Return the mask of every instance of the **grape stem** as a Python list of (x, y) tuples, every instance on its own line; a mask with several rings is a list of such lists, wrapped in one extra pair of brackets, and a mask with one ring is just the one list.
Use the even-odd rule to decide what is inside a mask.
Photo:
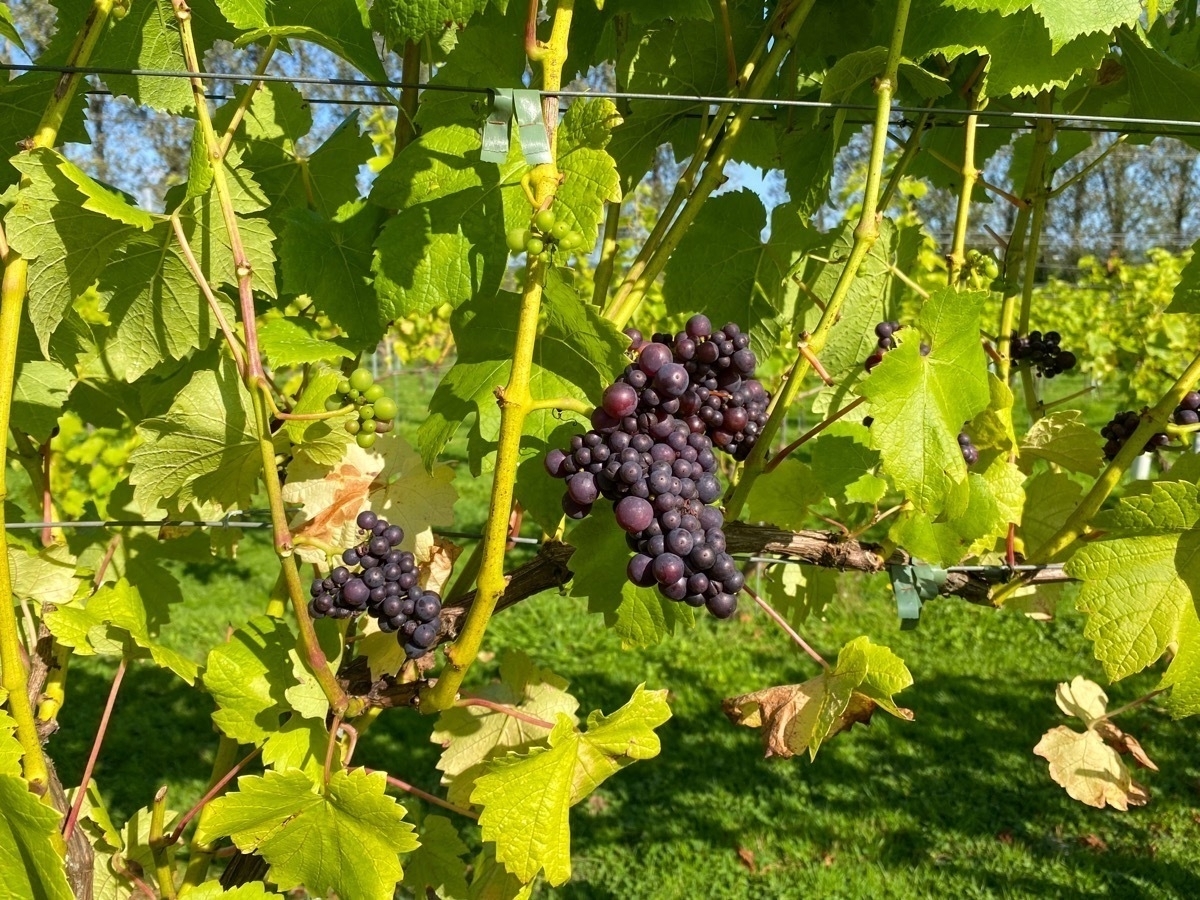
[(823, 383), (827, 386), (833, 386), (835, 383), (834, 379), (830, 376), (811, 349), (805, 341), (801, 341), (797, 347), (799, 353), (816, 373)]
[(330, 667), (316, 637), (293, 554), (292, 540), (282, 499), (270, 424), (270, 410), (274, 405), (259, 348), (253, 290), (253, 268), (246, 254), (226, 174), (221, 142), (216, 133), (209, 111), (202, 81), (198, 75), (201, 69), (192, 28), (191, 12), (185, 0), (171, 0), (179, 26), (182, 53), (190, 78), (198, 121), (212, 169), (212, 185), (220, 206), (229, 241), (237, 278), (246, 362), (243, 380), (252, 399), (264, 481), (270, 507), (275, 546), (299, 628), (299, 643), (304, 658), (336, 715), (347, 712), (348, 698)]
[(183, 230), (178, 211), (169, 216), (172, 228), (189, 272), (201, 290), (224, 336), (232, 354), (240, 376), (245, 379), (246, 371), (246, 361), (243, 349), (219, 304), (206, 277), (205, 277)]
[(975, 149), (978, 118), (977, 111), (980, 105), (977, 95), (972, 90), (970, 102), (971, 113), (965, 116), (963, 162), (959, 172), (961, 182), (956, 213), (951, 250), (947, 256), (949, 285), (957, 287), (962, 280), (966, 261), (965, 254), (967, 233), (971, 208), (972, 197), (979, 172), (975, 165)]
[(479, 817), (478, 813), (472, 810), (460, 807), (391, 775), (375, 769), (363, 767), (363, 771), (369, 775), (374, 774), (384, 774), (387, 783), (392, 786), (434, 805), (477, 821)]
[[(211, 844), (202, 844), (195, 838), (203, 829), (209, 809), (206, 805), (201, 811), (196, 830), (189, 844), (188, 853), (189, 861), (183, 877), (183, 885), (198, 885), (206, 879), (211, 860), (214, 855), (215, 847)], [(210, 788), (223, 778), (235, 764), (238, 748), (237, 742), (221, 734), (215, 756), (209, 782)], [(173, 832), (171, 838), (173, 844), (180, 840), (183, 830), (178, 828), (178, 836)]]
[[(235, 108), (230, 121), (220, 141), (219, 147), (220, 159), (224, 159), (233, 141), (237, 131), (255, 95), (263, 86), (263, 82), (255, 79), (248, 87)], [(264, 49), (256, 67), (255, 76), (264, 76), (278, 46), (279, 40), (278, 36), (272, 35)]]
[[(506, 588), (504, 563), (521, 441), (527, 416), (535, 401), (530, 392), (533, 356), (537, 338), (542, 292), (548, 265), (535, 256), (528, 257), (509, 380), (497, 395), (501, 417), (489, 512), (483, 536), (476, 598), (454, 643), (446, 652), (446, 662), (437, 680), (420, 691), (420, 707), (423, 712), (439, 712), (452, 706), (465, 676), (478, 653), (492, 615)], [(537, 53), (529, 58), (541, 64), (544, 91), (559, 91), (576, 0), (558, 0), (548, 43), (536, 45)], [(535, 167), (526, 177), (533, 191), (532, 204), (536, 210), (548, 208), (562, 179), (555, 162)], [(547, 130), (552, 160), (557, 160), (557, 132), (554, 119), (547, 118)], [(536, 44), (536, 2), (531, 10), (530, 26)], [(527, 39), (527, 48), (534, 48)]]
[(176, 893), (174, 878), (173, 856), (170, 852), (170, 844), (165, 843), (163, 832), (165, 821), (168, 787), (164, 785), (156, 792), (151, 809), (151, 821), (148, 836), (148, 843), (151, 849), (155, 868), (155, 872), (160, 891), (166, 900), (174, 900)]
[[(195, 816), (206, 809), (209, 803), (219, 795), (228, 784), (240, 771), (260, 754), (262, 748), (255, 748), (235, 764), (229, 767), (209, 788), (205, 793), (184, 815), (166, 840), (166, 845), (169, 846), (179, 842), (187, 826)], [(232, 745), (235, 752), (237, 744), (233, 741)], [(214, 776), (218, 766), (214, 765)], [(219, 759), (223, 755), (218, 753)]]
[[(910, 8), (912, 0), (899, 0), (884, 73), (875, 82), (876, 107), (871, 147), (860, 217), (854, 232), (852, 248), (814, 332), (807, 340), (807, 349), (819, 357), (863, 262), (879, 237), (878, 205), (888, 134), (888, 126)], [(791, 369), (782, 389), (773, 400), (770, 414), (748, 459), (726, 508), (727, 519), (737, 519), (756, 480), (763, 470), (766, 455), (783, 421), (787, 416), (809, 369), (808, 359), (802, 355)]]
[(69, 841), (78, 819), (106, 731), (109, 723), (116, 698), (127, 668), (127, 660), (123, 656), (115, 673), (100, 721), (74, 802), (64, 822), (62, 829), (63, 840)]
[(524, 712), (515, 707), (472, 695), (465, 695), (455, 702), (455, 706), (464, 708), (473, 706), (489, 709), (495, 712), (500, 713), (531, 725), (549, 730), (553, 730), (554, 724)]
[[(1008, 241), (1004, 245), (1004, 254), (1001, 272), (1004, 288), (997, 339), (1001, 359), (997, 374), (1001, 381), (1008, 385), (1011, 369), (1011, 350), (1008, 340), (1014, 329), (1017, 304), (1016, 275), (1021, 271), (1026, 253), (1026, 242), (1029, 231), (1032, 203), (1018, 209)], [(1043, 174), (1050, 150), (1050, 134), (1039, 125), (1035, 130), (1035, 140), (1021, 194), (1022, 198), (1031, 198), (1038, 190), (1043, 181)], [(1041, 93), (1037, 99), (1037, 112), (1048, 113), (1053, 111), (1053, 92)]]
[(746, 586), (744, 590), (755, 602), (809, 657), (827, 672), (831, 669), (830, 664), (812, 647), (804, 639), (770, 604), (750, 588)]
[[(675, 190), (642, 248), (627, 272), (605, 312), (605, 316), (622, 328), (632, 317), (649, 287), (659, 275), (706, 200), (725, 180), (724, 169), (740, 136), (754, 115), (757, 108), (747, 103), (737, 107), (732, 119), (728, 118), (735, 105), (732, 101), (719, 107)], [(743, 69), (737, 83), (747, 85), (741, 96), (759, 99), (774, 82), (783, 61), (795, 43), (816, 0), (786, 0), (780, 4)], [(759, 59), (769, 42), (770, 48), (760, 66)], [(692, 186), (699, 173), (699, 181)]]
[(1091, 385), (1067, 395), (1049, 402), (1040, 401), (1040, 408), (1044, 414), (1045, 411), (1073, 400), (1092, 392), (1098, 389), (1098, 385)]
[(329, 731), (327, 745), (323, 768), (323, 782), (327, 789), (330, 780), (334, 753), (337, 743), (342, 721), (342, 717), (340, 713), (334, 715)]
[(527, 407), (528, 412), (543, 410), (569, 411), (577, 413), (585, 417), (590, 417), (593, 411), (593, 407), (581, 400), (569, 397), (559, 397), (547, 399), (534, 400), (529, 403)]
[(772, 471), (793, 452), (805, 443), (818, 435), (827, 428), (865, 402), (865, 397), (859, 397), (810, 429), (784, 448), (769, 461), (764, 467), (764, 474)]
[(1111, 711), (1107, 712), (1095, 721), (1110, 721), (1116, 717), (1125, 713), (1146, 703), (1165, 692), (1167, 688), (1159, 688), (1152, 691)]
[[(14, 387), (18, 336), (28, 282), (27, 262), (12, 248), (0, 227), (3, 272), (0, 288), (0, 674), (0, 684), (8, 693), (7, 705), (15, 723), (15, 732), (22, 751), (22, 773), (31, 791), (41, 796), (49, 787), (49, 775), (37, 730), (32, 701), (28, 694), (28, 671), (24, 661), (14, 603), (4, 516), (4, 502), (7, 497), (7, 445)], [(22, 150), (52, 148), (84, 74), (74, 71), (62, 73), (51, 95), (33, 136), (22, 144)], [(86, 66), (105, 28), (115, 0), (94, 0), (67, 56), (66, 65), (73, 68)]]

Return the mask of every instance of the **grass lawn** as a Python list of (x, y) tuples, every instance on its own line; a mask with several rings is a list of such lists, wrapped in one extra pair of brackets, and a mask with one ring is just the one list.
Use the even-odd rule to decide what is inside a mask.
[[(1175, 722), (1148, 706), (1122, 716), (1121, 725), (1138, 737), (1163, 771), (1139, 773), (1154, 798), (1148, 807), (1125, 813), (1092, 810), (1073, 801), (1048, 778), (1046, 762), (1030, 752), (1045, 729), (1065, 722), (1053, 702), (1054, 685), (1079, 674), (1105, 681), (1069, 603), (1059, 619), (1047, 625), (949, 600), (928, 604), (919, 630), (900, 632), (886, 579), (846, 576), (841, 596), (822, 618), (809, 620), (805, 634), (827, 655), (860, 633), (892, 647), (908, 664), (917, 683), (897, 698), (916, 713), (911, 724), (880, 714), (872, 725), (835, 738), (811, 764), (806, 758), (764, 761), (758, 733), (732, 726), (721, 712), (721, 698), (813, 676), (815, 667), (748, 602), (739, 618), (721, 624), (703, 616), (697, 627), (646, 651), (626, 651), (580, 603), (551, 592), (498, 615), (485, 646), (492, 651), (516, 646), (569, 680), (583, 712), (619, 708), (638, 684), (670, 688), (673, 717), (661, 730), (662, 754), (616, 775), (571, 814), (575, 874), (567, 885), (538, 895), (577, 898), (1172, 897), (1200, 897), (1200, 758), (1194, 721)], [(185, 810), (204, 789), (216, 741), (205, 698), (163, 672), (138, 663), (126, 678), (96, 776), (116, 818), (147, 804), (159, 783), (171, 785), (172, 807)], [(264, 537), (250, 535), (237, 561), (179, 568), (186, 600), (175, 611), (165, 641), (200, 660), (228, 627), (263, 609), (276, 566)], [(386, 769), (426, 789), (437, 789), (436, 747), (427, 741), (431, 723), (414, 712), (393, 712), (381, 718), (358, 745), (355, 762)], [(49, 745), (66, 784), (77, 783), (113, 669), (107, 663), (76, 659), (61, 729)], [(488, 481), (460, 472), (460, 528), (471, 531), (483, 518)], [(1110, 689), (1113, 707), (1151, 689), (1157, 676), (1150, 672)], [(425, 378), (418, 389), (396, 391), (418, 421), (433, 381)], [(495, 674), (495, 660), (475, 668), (475, 681)]]

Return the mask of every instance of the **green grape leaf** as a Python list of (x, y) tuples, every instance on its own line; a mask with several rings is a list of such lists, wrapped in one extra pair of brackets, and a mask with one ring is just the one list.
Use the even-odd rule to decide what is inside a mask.
[[(25, 140), (35, 133), (60, 81), (60, 74), (49, 72), (27, 72), (16, 78), (0, 82), (0, 146), (5, 148), (0, 166), (0, 191), (18, 182), (22, 173), (18, 164), (24, 154), (9, 158), (10, 154)], [(58, 133), (60, 143), (90, 143), (85, 124), (86, 93), (77, 90), (65, 112)], [(38, 62), (46, 62), (44, 54)]]
[(1025, 485), (1026, 503), (1019, 533), (1027, 555), (1041, 546), (1058, 531), (1078, 505), (1084, 489), (1066, 474), (1058, 471), (1046, 471), (1038, 474)]
[(294, 38), (319, 44), (353, 65), (372, 80), (386, 81), (388, 77), (379, 57), (367, 16), (366, 5), (358, 0), (291, 0), (283, 4), (262, 0), (216, 0), (217, 5), (231, 25), (243, 32), (236, 42), (239, 47), (255, 43), (264, 37)]
[(484, 807), (479, 819), (484, 840), (496, 843), (496, 857), (516, 878), (529, 883), (542, 869), (551, 885), (563, 884), (571, 875), (569, 807), (579, 802), (616, 771), (638, 760), (653, 758), (661, 748), (655, 729), (670, 718), (664, 691), (647, 691), (640, 684), (629, 702), (609, 717), (593, 711), (586, 732), (578, 732), (566, 716), (560, 716), (549, 738), (549, 747), (534, 748), (524, 755), (511, 754), (488, 762), (487, 773), (478, 779), (471, 800)]
[(624, 563), (631, 555), (622, 532), (611, 515), (603, 512), (584, 519), (569, 534), (569, 542), (578, 549), (568, 561), (573, 577), (568, 589), (569, 596), (588, 600), (588, 611), (603, 614), (606, 627), (613, 629), (625, 647), (643, 647), (658, 644), (679, 627), (694, 625), (694, 616), (690, 606), (665, 599), (655, 588), (638, 588), (627, 580)]
[[(290, 420), (285, 423), (284, 429), (296, 454), (302, 454), (316, 465), (331, 466), (342, 460), (351, 437), (345, 430), (346, 423), (358, 417), (355, 410), (334, 417), (314, 421)], [(311, 414), (325, 411), (325, 401), (335, 394), (336, 387), (342, 377), (339, 371), (325, 370), (310, 378), (303, 394), (293, 410), (295, 414)]]
[(687, 315), (697, 312), (707, 313), (715, 324), (734, 320), (754, 339), (754, 349), (763, 357), (769, 354), (783, 328), (782, 317), (789, 299), (794, 299), (794, 285), (787, 276), (793, 260), (789, 249), (795, 245), (776, 229), (766, 243), (760, 237), (767, 224), (766, 210), (757, 194), (744, 190), (722, 194), (706, 202), (666, 265), (662, 290), (669, 313)]
[[(892, 283), (891, 266), (897, 250), (899, 233), (886, 217), (880, 220), (880, 236), (864, 259), (844, 301), (840, 315), (831, 329), (821, 356), (822, 364), (833, 379), (840, 381), (850, 373), (861, 371), (866, 358), (875, 351), (878, 340), (874, 333), (875, 324), (888, 319), (888, 301)], [(847, 224), (839, 230), (828, 249), (819, 255), (823, 258), (806, 257), (801, 280), (809, 288), (805, 293), (826, 303), (832, 295), (853, 243), (853, 227)], [(814, 331), (822, 308), (810, 301), (798, 310), (797, 331)]]
[(466, 864), (463, 859), (468, 853), (468, 847), (462, 842), (452, 822), (443, 816), (431, 815), (425, 818), (420, 833), (421, 846), (406, 860), (403, 882), (417, 898), (429, 896), (427, 890), (443, 898), (466, 898), (468, 891), (466, 876)]
[[(285, 689), (284, 694), (291, 709), (301, 717), (325, 722), (330, 708), (326, 694), (307, 660), (296, 647), (290, 650), (288, 654), (291, 661), (291, 685)], [(345, 648), (340, 629), (336, 621), (327, 618), (318, 620), (314, 624), (319, 643), (324, 652), (330, 672), (336, 674)]]
[(765, 590), (776, 610), (794, 627), (800, 627), (811, 613), (823, 611), (837, 595), (838, 573), (834, 570), (817, 567), (791, 564), (780, 564), (768, 568)]
[(59, 832), (61, 815), (29, 791), (23, 778), (0, 774), (0, 881), (8, 896), (38, 898), (42, 900), (71, 900), (74, 895), (67, 881), (64, 859), (66, 849)]
[[(429, 37), (436, 37), (453, 26), (463, 29), (471, 17), (484, 10), (492, 0), (383, 0), (375, 5), (384, 22), (384, 30), (393, 46), (400, 46), (407, 41), (419, 42)], [(498, 0), (497, 4), (502, 10), (507, 5), (507, 0)]]
[(231, 360), (224, 359), (220, 371), (198, 370), (163, 417), (147, 420), (137, 427), (145, 442), (129, 456), (135, 504), (147, 515), (176, 501), (180, 506), (193, 503), (210, 515), (221, 515), (230, 510), (249, 508), (257, 487), (262, 465), (259, 442), (255, 432), (253, 403)]
[[(355, 358), (355, 352), (347, 347), (344, 339), (324, 335), (318, 325), (307, 319), (293, 318), (276, 318), (263, 323), (258, 330), (260, 348), (274, 366), (280, 367), (293, 366), (319, 362), (329, 362), (336, 363), (341, 360)], [(288, 237), (285, 231), (281, 247), (281, 257), (285, 261), (289, 252), (287, 248)], [(287, 283), (285, 274), (285, 291)]]
[(990, 400), (988, 407), (973, 419), (968, 430), (976, 447), (980, 449), (993, 449), (1010, 452), (1018, 446), (1012, 415), (1014, 396), (1010, 388), (990, 371), (988, 381)]
[(810, 505), (819, 502), (827, 496), (825, 485), (815, 478), (812, 469), (806, 464), (797, 459), (790, 457), (784, 459), (776, 468), (757, 479), (747, 500), (747, 520), (766, 522), (785, 529), (798, 530), (804, 527)]
[[(178, 23), (170, 0), (148, 0), (141, 3), (129, 4), (127, 14), (117, 20), (110, 18), (110, 30), (99, 43), (89, 64), (103, 69), (180, 71), (185, 69)], [(135, 104), (170, 113), (182, 113), (193, 107), (192, 88), (187, 78), (105, 74), (102, 79), (115, 95), (129, 97)], [(197, 48), (203, 58), (204, 46)]]
[(566, 222), (584, 237), (582, 253), (596, 244), (605, 203), (619, 203), (622, 198), (620, 178), (614, 161), (606, 150), (613, 129), (620, 124), (621, 118), (614, 103), (606, 99), (585, 99), (571, 104), (561, 121), (557, 134), (558, 148), (558, 166), (565, 179), (557, 192), (553, 209), (558, 219)]
[[(897, 332), (897, 344), (862, 384), (862, 393), (869, 400), (874, 421), (870, 429), (873, 446), (880, 451), (883, 469), (900, 491), (923, 513), (936, 514), (947, 508), (953, 514), (952, 495), (966, 479), (966, 467), (957, 438), (965, 423), (988, 406), (990, 396), (985, 357), (979, 338), (979, 314), (986, 295), (943, 289), (933, 294), (923, 306), (916, 325)], [(922, 343), (930, 348), (928, 355), (921, 355)]]
[(46, 441), (57, 424), (59, 416), (77, 380), (69, 370), (57, 362), (37, 359), (19, 359), (29, 355), (18, 349), (18, 361), (11, 405), (12, 422), (14, 426), (40, 443)]
[(949, 9), (940, 5), (941, 0), (914, 0), (905, 37), (905, 55), (918, 63), (939, 52), (949, 60), (966, 53), (976, 52), (990, 56), (985, 91), (991, 96), (1035, 94), (1053, 87), (1067, 87), (1079, 72), (1095, 70), (1108, 51), (1111, 38), (1103, 32), (1084, 34), (1057, 48), (1044, 19), (1030, 9), (1020, 9), (1002, 17), (999, 13)]
[(373, 271), (380, 303), (398, 317), (415, 313), (426, 313), (446, 303), (456, 307), (471, 298), (490, 297), (499, 287), (508, 262), (504, 193), (513, 195), (507, 205), (528, 215), (529, 206), (518, 183), (526, 167), (515, 143), (507, 162), (498, 166), (480, 161), (481, 136), (477, 129), (456, 124), (430, 129), (402, 150), (376, 180), (369, 195), (373, 204), (398, 211), (388, 222), (377, 239)]
[(390, 900), (402, 875), (398, 854), (413, 851), (418, 845), (411, 826), (404, 821), (405, 809), (385, 794), (386, 782), (383, 772), (369, 775), (361, 770), (335, 772), (322, 793), (318, 793), (303, 771), (268, 772), (263, 776), (244, 776), (238, 779), (238, 790), (213, 801), (196, 837), (206, 843), (229, 835), (240, 850), (260, 854), (269, 865), (268, 879), (286, 892), (302, 885), (318, 897), (335, 890), (340, 897), (368, 900)]
[(123, 578), (111, 585), (104, 585), (85, 603), (72, 603), (60, 606), (45, 615), (46, 625), (59, 643), (73, 648), (78, 655), (114, 655), (132, 659), (151, 657), (159, 667), (168, 668), (190, 685), (194, 682), (199, 667), (190, 659), (158, 642), (161, 629), (169, 623), (170, 615), (167, 601), (157, 594), (144, 594)]
[(1032, 459), (1043, 459), (1067, 470), (1093, 476), (1098, 474), (1103, 463), (1102, 440), (1086, 422), (1079, 410), (1061, 410), (1038, 420), (1024, 437), (1020, 447), (1020, 458), (1026, 461), (1025, 470), (1029, 471)]
[[(436, 768), (442, 772), (442, 783), (448, 785), (451, 802), (468, 803), (477, 776), (482, 772), (485, 761), (510, 752), (523, 752), (536, 745), (543, 745), (551, 730), (483, 707), (469, 706), (452, 708), (440, 714), (429, 740), (444, 747)], [(500, 660), (500, 681), (488, 684), (476, 693), (484, 699), (516, 708), (532, 717), (553, 723), (562, 714), (575, 724), (578, 702), (567, 690), (567, 682), (549, 670), (538, 668), (522, 651), (505, 651)]]
[(253, 882), (225, 890), (219, 880), (205, 882), (180, 893), (181, 900), (266, 900), (282, 896), (267, 890), (265, 885), (260, 882)]
[[(109, 255), (132, 233), (142, 231), (142, 225), (132, 225), (106, 215), (118, 206), (118, 199), (90, 179), (52, 149), (38, 149), (12, 158), (12, 163), (28, 181), (3, 219), (10, 245), (29, 261), (28, 284), (28, 310), (45, 354), (52, 334), (59, 326), (75, 298), (88, 289), (103, 271)], [(135, 218), (136, 209), (127, 205), (122, 218)], [(80, 187), (81, 183), (96, 187), (94, 193), (88, 194)], [(94, 211), (90, 206), (103, 205), (104, 213)]]
[(64, 545), (56, 544), (31, 552), (9, 543), (8, 551), (13, 597), (36, 603), (62, 604), (70, 602), (83, 583), (82, 577), (87, 573), (80, 568), (77, 558)]
[(1083, 582), (1076, 606), (1088, 615), (1084, 634), (1094, 641), (1094, 651), (1109, 678), (1114, 681), (1136, 673), (1158, 660), (1173, 643), (1178, 650), (1160, 685), (1174, 688), (1165, 705), (1176, 717), (1200, 712), (1200, 630), (1195, 601), (1200, 580), (1196, 562), (1200, 545), (1200, 502), (1195, 485), (1184, 482), (1153, 482), (1145, 492), (1123, 498), (1116, 507), (1097, 516), (1093, 524), (1100, 533), (1077, 549), (1066, 564), (1067, 574)]
[(219, 644), (209, 652), (203, 677), (204, 688), (212, 695), (218, 707), (212, 714), (214, 722), (223, 733), (241, 743), (258, 745), (278, 729), (280, 716), (286, 709), (285, 688), (290, 681), (291, 663), (288, 654), (295, 642), (290, 630), (279, 620), (260, 615), (254, 617), (235, 631), (225, 643)]
[(534, 887), (534, 883), (524, 884), (495, 859), (494, 846), (489, 844), (476, 858), (473, 865), (472, 878), (468, 893), (468, 900), (530, 900)]
[[(418, 445), (427, 465), (431, 465), (461, 425), (474, 412), (477, 422), (471, 433), (471, 457), (474, 471), (478, 471), (478, 461), (499, 437), (500, 414), (494, 391), (508, 382), (521, 305), (517, 296), (503, 291), (498, 297), (477, 298), (456, 309), (450, 321), (458, 349), (457, 362), (442, 379), (430, 403), (430, 415), (418, 433)], [(584, 303), (554, 271), (548, 277), (542, 309), (544, 325), (535, 346), (530, 382), (531, 395), (540, 398), (569, 397), (583, 401), (596, 400), (624, 364), (622, 349), (629, 342), (591, 306)], [(563, 418), (553, 410), (534, 410), (526, 418), (525, 433), (547, 443)]]
[(297, 209), (289, 213), (281, 238), (280, 254), (285, 292), (289, 294), (307, 294), (318, 309), (346, 334), (344, 342), (357, 349), (376, 346), (395, 313), (392, 305), (378, 296), (371, 283), (373, 245), (384, 217), (381, 209), (360, 201), (346, 204), (329, 219), (310, 209)]
[(299, 715), (292, 715), (275, 731), (268, 736), (263, 744), (263, 762), (277, 771), (285, 772), (289, 770), (299, 769), (314, 783), (318, 783), (323, 776), (325, 756), (329, 741), (329, 733), (322, 718), (309, 718)]
[(1197, 252), (1199, 248), (1195, 243), (1191, 249), (1191, 257), (1180, 273), (1179, 280), (1175, 287), (1171, 303), (1166, 308), (1166, 313), (1188, 313), (1193, 314), (1200, 313), (1200, 252)]
[(816, 483), (822, 486), (823, 496), (827, 496), (836, 504), (877, 504), (887, 491), (887, 481), (875, 474), (880, 461), (879, 452), (870, 448), (870, 433), (867, 427), (855, 422), (842, 421), (834, 424), (818, 437), (813, 445), (811, 474)]
[(1109, 33), (1123, 25), (1133, 26), (1141, 16), (1141, 0), (1101, 0), (1082, 4), (1068, 0), (945, 0), (945, 5), (958, 9), (1000, 13), (1003, 17), (1025, 9), (1032, 9), (1040, 15), (1051, 35), (1055, 52), (1076, 37), (1095, 32)]
[(24, 52), (25, 48), (23, 41), (15, 27), (11, 12), (6, 4), (0, 3), (0, 37), (11, 42)]
[(864, 635), (843, 646), (836, 663), (822, 674), (802, 684), (771, 687), (726, 700), (723, 707), (734, 724), (761, 729), (767, 756), (787, 758), (807, 750), (813, 760), (824, 741), (860, 722), (868, 723), (876, 708), (880, 708), (901, 719), (912, 720), (912, 712), (894, 705), (893, 696), (912, 684), (912, 677), (902, 660), (887, 647), (873, 644)]

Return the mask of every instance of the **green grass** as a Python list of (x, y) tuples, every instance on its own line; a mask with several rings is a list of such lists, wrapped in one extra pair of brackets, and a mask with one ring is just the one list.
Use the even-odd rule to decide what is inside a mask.
[[(814, 674), (814, 667), (757, 611), (723, 624), (708, 620), (648, 651), (626, 651), (577, 601), (547, 593), (497, 617), (487, 647), (519, 647), (569, 680), (584, 712), (621, 706), (638, 683), (670, 689), (673, 717), (661, 730), (662, 754), (621, 773), (572, 813), (574, 878), (552, 895), (571, 898), (774, 897), (1189, 897), (1200, 884), (1200, 827), (1195, 796), (1200, 773), (1194, 726), (1144, 707), (1121, 719), (1163, 769), (1142, 778), (1154, 794), (1150, 807), (1125, 814), (1083, 808), (1052, 783), (1032, 748), (1044, 730), (1063, 721), (1053, 703), (1054, 684), (1080, 673), (1103, 680), (1073, 613), (1047, 625), (946, 600), (927, 605), (920, 629), (900, 633), (883, 580), (850, 577), (841, 599), (805, 632), (827, 654), (860, 633), (892, 646), (911, 667), (916, 684), (899, 697), (917, 716), (911, 724), (882, 715), (825, 746), (817, 759), (765, 760), (757, 733), (730, 725), (720, 710), (722, 698), (771, 684), (798, 682)], [(203, 788), (215, 743), (207, 701), (170, 676), (140, 663), (128, 675), (96, 775), (116, 815), (124, 816), (147, 803), (159, 782), (172, 785), (173, 806), (185, 808)], [(186, 600), (176, 610), (168, 642), (193, 655), (222, 638), (226, 626), (260, 610), (273, 571), (269, 546), (251, 538), (236, 563), (183, 571)], [(430, 723), (414, 712), (388, 713), (362, 738), (355, 761), (390, 770), (428, 789), (437, 785), (437, 748), (428, 742)], [(112, 668), (81, 659), (72, 668), (69, 701), (51, 748), (67, 784), (78, 779)], [(1113, 704), (1130, 700), (1154, 684), (1150, 674), (1111, 689)], [(476, 668), (473, 679), (494, 674), (495, 661)], [(752, 854), (753, 871), (739, 859), (739, 850)]]

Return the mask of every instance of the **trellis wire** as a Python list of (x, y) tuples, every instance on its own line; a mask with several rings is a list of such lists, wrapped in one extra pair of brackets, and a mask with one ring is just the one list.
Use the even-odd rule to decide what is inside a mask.
[[(272, 522), (229, 518), (217, 520), (93, 520), (4, 523), (5, 530), (39, 530), (47, 528), (79, 529), (137, 527), (194, 527), (256, 529), (272, 527)], [(947, 572), (982, 573), (1002, 568), (1015, 573), (1025, 573), (1062, 570), (1063, 563), (984, 566), (947, 566)], [(773, 565), (807, 565), (799, 560), (757, 556), (748, 556), (745, 561)], [(483, 540), (483, 535), (466, 532), (437, 529), (431, 529), (437, 536), (470, 540)], [(536, 538), (516, 536), (507, 538), (508, 542), (530, 546), (542, 546), (545, 542)]]
[[(109, 75), (146, 78), (196, 78), (206, 80), (368, 88), (384, 90), (405, 89), (484, 95), (492, 95), (493, 88), (438, 83), (245, 73), (191, 72), (160, 69), (127, 69), (111, 67), (0, 63), (0, 71), (43, 72), (104, 76)], [(874, 112), (874, 105), (831, 101), (644, 92), (599, 90), (535, 91), (543, 97), (653, 101), (715, 105), (730, 103), (747, 106)], [(892, 113), (960, 117), (975, 116), (981, 119), (1098, 123), (1115, 126), (1153, 127), (1153, 133), (1160, 133), (1159, 128), (1200, 129), (1200, 121), (1168, 118), (1096, 115), (1060, 112), (1047, 113), (983, 108), (979, 110), (893, 105)], [(1109, 127), (1105, 131), (1128, 131), (1121, 127)]]

